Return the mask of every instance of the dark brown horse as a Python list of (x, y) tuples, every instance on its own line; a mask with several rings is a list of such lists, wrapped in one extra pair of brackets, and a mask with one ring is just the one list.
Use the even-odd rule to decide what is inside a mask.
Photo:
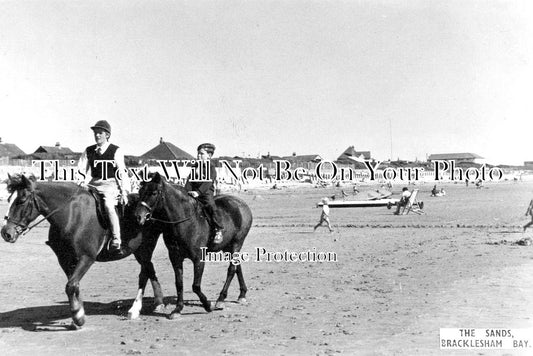
[[(8, 178), (8, 191), (16, 194), (8, 213), (6, 225), (1, 229), (1, 234), (5, 241), (15, 243), (20, 235), (27, 231), (30, 223), (40, 215), (44, 216), (50, 224), (49, 234), (47, 243), (57, 256), (60, 265), (68, 279), (65, 290), (69, 300), (71, 313), (74, 327), (83, 325), (85, 321), (85, 314), (79, 288), (80, 281), (95, 261), (111, 261), (123, 258), (131, 254), (139, 245), (143, 236), (149, 240), (153, 239), (148, 229), (141, 229), (135, 220), (133, 213), (139, 196), (133, 194), (129, 196), (130, 203), (125, 209), (124, 216), (121, 222), (121, 232), (125, 247), (120, 254), (110, 254), (105, 246), (107, 239), (105, 230), (100, 223), (96, 211), (96, 202), (91, 193), (73, 183), (61, 182), (36, 182), (34, 178), (27, 179), (23, 174)], [(157, 303), (162, 303), (162, 293), (152, 265), (146, 262), (140, 262), (147, 259), (144, 249), (138, 260), (145, 268), (144, 274), (151, 278)]]
[[(162, 232), (165, 244), (168, 250), (171, 263), (174, 269), (177, 294), (177, 306), (171, 313), (169, 317), (173, 319), (180, 313), (184, 306), (183, 297), (183, 262), (186, 257), (193, 262), (194, 274), (192, 289), (198, 296), (205, 310), (209, 312), (213, 309), (211, 304), (201, 290), (201, 281), (205, 262), (202, 257), (209, 252), (224, 254), (230, 256), (239, 253), (252, 224), (252, 214), (248, 206), (238, 197), (223, 195), (215, 197), (215, 201), (220, 220), (224, 228), (223, 233), (223, 241), (219, 244), (213, 245), (210, 241), (211, 229), (196, 201), (181, 187), (171, 185), (162, 177), (157, 172), (150, 182), (143, 183), (139, 192), (139, 201), (135, 214), (140, 224), (152, 225), (155, 230)], [(240, 285), (239, 302), (245, 302), (247, 289), (243, 277), (241, 265), (236, 263), (230, 262), (225, 283), (214, 308), (222, 309), (231, 282), (236, 272)]]

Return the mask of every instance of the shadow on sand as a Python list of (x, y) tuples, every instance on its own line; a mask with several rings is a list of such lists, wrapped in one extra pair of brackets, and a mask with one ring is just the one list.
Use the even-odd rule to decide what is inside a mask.
[[(64, 301), (54, 305), (40, 306), (21, 308), (6, 312), (0, 313), (0, 329), (11, 328), (20, 328), (27, 331), (38, 332), (44, 331), (49, 332), (75, 330), (71, 324), (71, 317), (68, 302)], [(131, 307), (135, 299), (124, 299), (106, 303), (84, 301), (84, 305), (85, 313), (88, 317), (101, 315), (116, 316), (126, 318), (130, 307)], [(153, 298), (143, 298), (143, 308), (140, 315), (147, 316), (167, 317), (170, 312), (175, 308), (176, 302), (176, 297), (164, 297), (165, 309), (160, 312), (154, 312)], [(188, 310), (181, 313), (185, 315), (206, 314), (199, 301), (187, 300), (184, 303)], [(201, 308), (200, 312), (197, 308)]]

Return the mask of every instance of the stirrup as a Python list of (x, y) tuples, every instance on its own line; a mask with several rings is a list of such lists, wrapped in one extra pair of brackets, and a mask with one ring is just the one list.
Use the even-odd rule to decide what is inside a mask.
[(117, 239), (112, 239), (109, 244), (109, 250), (112, 251), (120, 251), (121, 247), (121, 241)]

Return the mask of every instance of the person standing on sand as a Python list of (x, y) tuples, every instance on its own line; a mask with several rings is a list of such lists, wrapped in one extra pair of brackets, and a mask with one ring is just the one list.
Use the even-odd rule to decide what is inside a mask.
[(317, 225), (314, 226), (314, 228), (313, 233), (320, 226), (325, 222), (330, 232), (333, 232), (333, 230), (330, 223), (329, 216), (329, 204), (328, 206), (329, 201), (328, 198), (323, 198), (322, 201), (322, 210), (321, 214), (320, 219)]
[(532, 225), (533, 225), (533, 198), (530, 202), (526, 212), (525, 215), (526, 216), (530, 215), (531, 217), (531, 221), (525, 225), (524, 225), (523, 229), (524, 233), (528, 227)]

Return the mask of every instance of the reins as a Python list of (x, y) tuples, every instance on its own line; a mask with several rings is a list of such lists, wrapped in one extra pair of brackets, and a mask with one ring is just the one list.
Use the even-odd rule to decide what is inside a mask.
[[(153, 207), (152, 207), (144, 201), (142, 199), (139, 204), (145, 207), (148, 211), (148, 213), (145, 219), (148, 221), (153, 221), (168, 224), (177, 224), (182, 223), (191, 219), (191, 217), (190, 216), (179, 220), (170, 221), (168, 220), (164, 220), (152, 217), (152, 213)], [(158, 197), (154, 205), (155, 207), (158, 203), (162, 196), (162, 192), (158, 189)]]
[[(16, 221), (7, 216), (6, 219), (9, 222), (11, 222), (18, 226), (22, 227), (23, 230), (20, 232), (21, 236), (25, 235), (31, 230), (53, 215), (65, 208), (73, 199), (80, 190), (81, 189), (78, 185), (78, 189), (76, 191), (62, 206), (55, 209), (46, 215), (38, 221), (30, 225), (24, 226), (20, 221)], [(35, 195), (35, 191), (31, 191), (31, 196), (32, 200), (35, 204), (37, 211), (41, 212), (40, 204), (39, 204)]]
[(154, 221), (169, 224), (178, 224), (187, 221), (191, 219), (191, 217), (187, 217), (180, 220), (172, 221), (168, 221), (155, 218), (151, 217), (147, 218), (148, 221)]

